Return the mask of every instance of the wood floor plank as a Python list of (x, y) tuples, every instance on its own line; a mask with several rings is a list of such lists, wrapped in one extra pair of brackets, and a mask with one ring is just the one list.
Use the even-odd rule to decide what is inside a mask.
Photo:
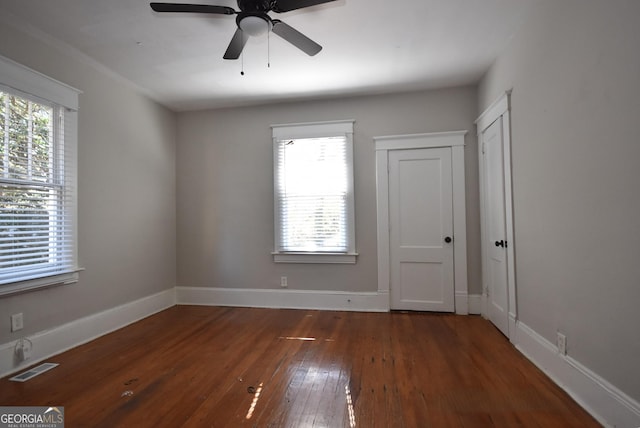
[(415, 313), (372, 313), (177, 306), (50, 359), (61, 365), (23, 384), (0, 379), (0, 405), (64, 405), (67, 427), (367, 427), (453, 427), (476, 428), (507, 427), (599, 427), (598, 423), (520, 353), (496, 329), (481, 317)]

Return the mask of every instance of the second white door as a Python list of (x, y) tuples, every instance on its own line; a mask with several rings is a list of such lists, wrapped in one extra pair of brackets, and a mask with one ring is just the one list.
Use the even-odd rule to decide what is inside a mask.
[(485, 262), (485, 276), (487, 300), (487, 316), (507, 337), (509, 328), (508, 303), (509, 299), (508, 292), (507, 249), (509, 243), (506, 237), (505, 208), (505, 187), (503, 139), (503, 120), (502, 116), (481, 133), (481, 141), (483, 145), (484, 179), (484, 211), (484, 218), (486, 235), (483, 247)]
[(395, 150), (389, 151), (389, 197), (390, 243), (390, 281), (391, 309), (450, 312), (455, 311), (454, 294), (454, 264), (452, 171), (451, 148), (429, 148), (427, 149)]

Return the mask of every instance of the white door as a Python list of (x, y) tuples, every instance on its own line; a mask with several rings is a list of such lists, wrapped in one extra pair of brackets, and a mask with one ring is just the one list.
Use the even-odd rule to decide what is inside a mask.
[(429, 148), (427, 149), (395, 150), (389, 151), (389, 204), (390, 282), (391, 308), (407, 310), (454, 312), (454, 267), (452, 169), (451, 148)]
[(483, 243), (484, 249), (486, 274), (487, 314), (492, 323), (508, 336), (509, 310), (507, 256), (507, 248), (509, 244), (506, 235), (505, 210), (505, 184), (503, 138), (503, 118), (500, 117), (482, 132), (485, 193), (485, 220), (486, 238)]

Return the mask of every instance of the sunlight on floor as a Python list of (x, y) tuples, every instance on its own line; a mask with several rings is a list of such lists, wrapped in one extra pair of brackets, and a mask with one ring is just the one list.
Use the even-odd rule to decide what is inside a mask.
[(262, 391), (263, 383), (260, 383), (260, 384), (256, 390), (251, 404), (246, 416), (246, 420), (251, 419), (252, 416), (259, 399)]
[(291, 340), (310, 341), (315, 341), (316, 339), (317, 338), (307, 337), (282, 337), (282, 336), (278, 338), (280, 339)]
[(346, 400), (347, 404), (347, 408), (349, 416), (349, 424), (350, 428), (355, 428), (356, 426), (355, 412), (354, 411), (352, 399), (351, 392), (348, 385), (345, 385)]

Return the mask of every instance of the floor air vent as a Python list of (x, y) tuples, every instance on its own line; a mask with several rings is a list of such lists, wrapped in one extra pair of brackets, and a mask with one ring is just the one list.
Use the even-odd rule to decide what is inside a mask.
[(44, 363), (40, 365), (30, 369), (13, 377), (8, 380), (12, 381), (21, 382), (25, 382), (59, 365), (56, 363)]

